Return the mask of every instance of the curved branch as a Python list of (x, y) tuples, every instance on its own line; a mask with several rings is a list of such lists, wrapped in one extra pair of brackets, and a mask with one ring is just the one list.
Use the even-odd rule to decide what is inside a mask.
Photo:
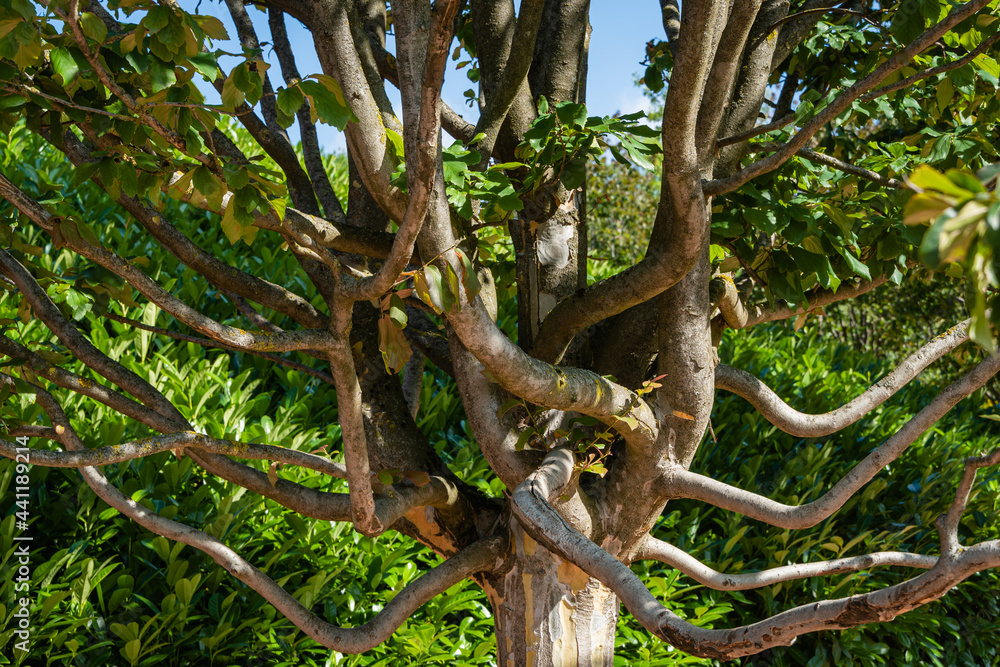
[(865, 484), (875, 477), (880, 470), (900, 456), (915, 440), (961, 400), (982, 386), (1000, 371), (1000, 355), (993, 355), (978, 364), (973, 370), (945, 389), (892, 436), (874, 450), (850, 471), (831, 489), (816, 500), (799, 506), (790, 506), (695, 473), (673, 466), (661, 481), (662, 490), (667, 496), (697, 499), (775, 526), (790, 529), (801, 529), (813, 526), (832, 515)]
[(870, 91), (887, 76), (900, 69), (959, 23), (977, 12), (988, 4), (990, 0), (972, 0), (952, 10), (946, 18), (930, 28), (867, 75), (851, 86), (811, 119), (779, 150), (768, 157), (749, 165), (730, 176), (710, 181), (704, 185), (705, 195), (717, 195), (733, 191), (753, 178), (776, 169), (807, 144), (810, 138), (864, 94)]
[(801, 437), (818, 437), (828, 435), (853, 424), (887, 400), (935, 361), (969, 340), (967, 319), (937, 337), (904, 360), (899, 366), (860, 395), (837, 409), (824, 414), (806, 414), (794, 410), (761, 381), (747, 372), (724, 365), (717, 366), (715, 372), (715, 387), (737, 394), (747, 400), (770, 422), (786, 433)]
[(438, 7), (434, 13), (429, 39), (424, 56), (418, 123), (415, 132), (410, 131), (412, 124), (408, 122), (404, 133), (407, 137), (414, 136), (415, 142), (407, 144), (406, 163), (409, 201), (388, 257), (375, 275), (353, 284), (345, 284), (343, 294), (353, 301), (372, 299), (384, 293), (394, 285), (412, 257), (416, 241), (426, 216), (436, 174), (436, 162), (439, 150), (440, 120), (439, 104), (449, 46), (452, 38), (451, 24), (458, 7), (458, 0), (452, 0)]
[(893, 566), (929, 569), (937, 563), (938, 557), (902, 552), (880, 552), (813, 563), (804, 563), (781, 566), (754, 573), (724, 574), (709, 567), (683, 550), (670, 543), (648, 536), (639, 549), (636, 560), (654, 560), (667, 564), (702, 584), (714, 590), (751, 590), (790, 580), (862, 571), (878, 567)]
[(651, 299), (679, 282), (694, 264), (709, 228), (700, 186), (692, 181), (690, 191), (684, 197), (684, 204), (690, 207), (685, 215), (678, 215), (678, 224), (673, 225), (672, 241), (665, 244), (669, 252), (651, 248), (642, 260), (619, 273), (576, 292), (558, 303), (541, 324), (531, 355), (545, 361), (558, 363), (575, 335), (592, 325)]
[(799, 635), (815, 631), (846, 628), (868, 623), (886, 621), (940, 597), (958, 583), (979, 571), (1000, 565), (1000, 540), (982, 543), (966, 549), (951, 558), (942, 558), (926, 573), (897, 585), (873, 592), (845, 598), (816, 602), (783, 612), (753, 624), (729, 629), (706, 629), (697, 627), (682, 619), (658, 602), (631, 569), (574, 529), (553, 509), (548, 500), (568, 478), (572, 468), (564, 460), (566, 453), (556, 450), (548, 455), (542, 467), (514, 490), (512, 510), (532, 537), (610, 588), (644, 627), (657, 636), (685, 652), (702, 657), (728, 659), (758, 653), (770, 647), (788, 645)]
[(593, 372), (575, 368), (551, 365), (528, 355), (505, 335), (490, 318), (478, 296), (474, 303), (464, 303), (448, 312), (446, 317), (464, 346), (483, 364), (490, 377), (511, 393), (538, 405), (559, 410), (578, 412), (592, 416), (613, 427), (622, 434), (629, 446), (652, 453), (659, 428), (657, 419), (648, 404), (632, 391)]

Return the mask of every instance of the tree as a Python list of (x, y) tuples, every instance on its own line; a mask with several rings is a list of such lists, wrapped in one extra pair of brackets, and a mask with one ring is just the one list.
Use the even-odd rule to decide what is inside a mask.
[[(10, 320), (0, 350), (6, 356), (4, 421), (9, 436), (51, 439), (67, 451), (1, 445), (7, 458), (28, 454), (33, 465), (74, 467), (105, 502), (152, 532), (202, 550), (316, 641), (338, 652), (362, 652), (383, 641), (423, 602), (468, 577), (483, 587), (494, 609), (499, 658), (515, 664), (611, 663), (620, 603), (652, 634), (693, 655), (729, 659), (788, 644), (803, 633), (884, 621), (936, 599), (976, 572), (1000, 565), (1000, 541), (966, 545), (973, 525), (962, 516), (978, 470), (1000, 462), (1000, 450), (967, 459), (950, 508), (939, 518), (939, 554), (881, 552), (741, 574), (721, 574), (648, 532), (672, 499), (696, 500), (787, 530), (805, 530), (826, 520), (960, 401), (1000, 371), (1000, 356), (989, 353), (813, 502), (785, 504), (689, 470), (707, 434), (716, 388), (742, 396), (779, 429), (801, 438), (821, 438), (864, 418), (930, 364), (971, 339), (992, 352), (1000, 210), (996, 186), (998, 2), (876, 4), (742, 0), (662, 5), (667, 42), (649, 42), (645, 85), (665, 92), (661, 130), (642, 125), (641, 116), (589, 117), (585, 104), (589, 2), (522, 0), (516, 16), (512, 1), (409, 3), (262, 0), (271, 36), (262, 37), (241, 0), (227, 0), (242, 52), (227, 75), (212, 44), (227, 37), (218, 19), (149, 0), (0, 2), (4, 128), (27, 127), (71, 161), (77, 184), (89, 179), (188, 271), (174, 278), (146, 269), (150, 258), (132, 256), (120, 230), (96, 225), (44, 182), (0, 176), (0, 193), (18, 213), (0, 257), (5, 309), (19, 314), (27, 336)], [(358, 628), (339, 628), (298, 600), (221, 539), (121, 493), (97, 468), (169, 451), (307, 518), (350, 523), (365, 536), (400, 530), (446, 558)], [(721, 332), (794, 317), (798, 326), (823, 307), (899, 281), (918, 260), (966, 276), (972, 317), (936, 337), (863, 394), (827, 414), (800, 414), (748, 372), (717, 363)], [(343, 464), (324, 454), (200, 433), (178, 395), (147, 382), (138, 363), (105, 343), (111, 321), (191, 344), (232, 350), (296, 369), (337, 389), (336, 423), (321, 424), (343, 448)], [(713, 589), (747, 589), (803, 577), (886, 566), (927, 570), (901, 583), (861, 595), (809, 604), (733, 629), (698, 628), (655, 599), (628, 565), (642, 559), (663, 561)], [(601, 281), (588, 280), (586, 169), (606, 153), (636, 169), (660, 171), (660, 191), (643, 259)], [(457, 476), (414, 424), (423, 369), (428, 361), (453, 377), (481, 455), (506, 491), (493, 496)], [(80, 395), (134, 420), (129, 442), (88, 450), (62, 407), (70, 395)], [(455, 39), (454, 57), (472, 60), (480, 117), (474, 126), (440, 101), (441, 80)], [(168, 219), (168, 197), (205, 210), (241, 253), (231, 262)], [(315, 135), (317, 121), (345, 130), (350, 168), (347, 202), (333, 188)], [(286, 14), (309, 27), (323, 72), (301, 77), (285, 27)], [(122, 314), (146, 303), (167, 314), (166, 328)], [(221, 116), (233, 116), (257, 142), (249, 151), (235, 142)], [(278, 464), (316, 471), (310, 485), (281, 479)], [(210, 316), (209, 289), (234, 307), (232, 317)], [(259, 54), (268, 41), (279, 57), (282, 85)], [(215, 85), (222, 104), (207, 104), (195, 77)], [(402, 122), (390, 105), (387, 84), (400, 89)], [(267, 266), (293, 258), (302, 276)], [(303, 141), (297, 149), (284, 130), (296, 121)], [(347, 479), (347, 494), (330, 491), (334, 479)], [(516, 290), (516, 331), (506, 311)], [(395, 34), (395, 54), (385, 50), (388, 28)], [(72, 358), (92, 377), (66, 368)]]

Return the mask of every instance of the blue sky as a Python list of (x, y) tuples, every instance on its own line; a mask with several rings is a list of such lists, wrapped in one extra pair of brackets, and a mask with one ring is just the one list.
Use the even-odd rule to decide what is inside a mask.
[[(591, 114), (606, 115), (618, 112), (627, 113), (648, 109), (648, 101), (633, 81), (642, 68), (639, 63), (643, 60), (645, 43), (652, 38), (664, 38), (658, 2), (654, 0), (615, 2), (608, 0), (592, 0), (591, 13), (592, 33), (590, 47), (587, 101)], [(321, 68), (313, 50), (311, 34), (293, 18), (286, 19), (290, 41), (296, 48), (297, 67), (302, 75), (321, 72)], [(449, 68), (443, 91), (443, 100), (471, 122), (475, 122), (479, 111), (465, 105), (464, 91), (475, 86), (467, 78), (465, 72)], [(224, 3), (205, 0), (180, 0), (185, 10), (193, 12), (200, 3), (199, 13), (215, 15), (224, 21), (231, 36), (236, 33)], [(345, 148), (344, 136), (333, 127), (318, 125), (319, 139), (326, 150), (339, 151)], [(260, 39), (266, 42), (268, 33), (266, 15), (249, 6), (248, 11), (256, 26)], [(264, 54), (275, 73), (279, 72), (277, 61), (270, 49), (266, 48)], [(394, 88), (388, 86), (391, 100), (399, 113), (398, 96)], [(218, 43), (217, 48), (233, 51), (239, 50), (232, 44)], [(218, 99), (212, 89), (209, 101), (215, 103)], [(224, 61), (220, 64), (228, 70), (233, 65)], [(289, 131), (297, 141), (297, 132), (293, 127)]]

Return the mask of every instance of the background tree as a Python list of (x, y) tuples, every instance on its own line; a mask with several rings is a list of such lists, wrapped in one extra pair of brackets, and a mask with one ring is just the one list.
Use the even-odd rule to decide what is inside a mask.
[[(649, 130), (635, 117), (588, 117), (585, 106), (587, 3), (499, 3), (376, 3), (263, 3), (285, 86), (275, 88), (244, 5), (229, 1), (244, 59), (224, 75), (209, 44), (225, 38), (218, 20), (157, 3), (3, 2), (0, 52), (7, 128), (24, 126), (68, 157), (79, 185), (89, 178), (129, 215), (129, 226), (99, 225), (38, 177), (0, 178), (0, 193), (21, 214), (0, 257), (7, 309), (22, 317), (5, 338), (8, 434), (50, 438), (70, 451), (33, 451), (34, 464), (78, 468), (98, 497), (151, 532), (202, 550), (323, 646), (350, 654), (377, 646), (422, 603), (468, 577), (483, 587), (494, 611), (499, 658), (519, 663), (612, 662), (619, 600), (648, 631), (690, 654), (718, 658), (754, 654), (805, 633), (888, 620), (937, 598), (974, 573), (1000, 564), (1000, 542), (960, 546), (981, 521), (964, 513), (978, 468), (997, 463), (997, 453), (967, 459), (957, 493), (939, 521), (938, 555), (885, 551), (739, 574), (715, 573), (680, 547), (648, 534), (671, 501), (697, 501), (793, 532), (825, 521), (959, 402), (997, 374), (1000, 357), (983, 358), (810, 503), (802, 490), (779, 502), (689, 469), (707, 435), (716, 387), (741, 395), (776, 427), (796, 437), (825, 437), (869, 414), (928, 365), (972, 338), (989, 349), (999, 211), (994, 167), (997, 72), (995, 3), (834, 6), (747, 2), (664, 5), (665, 44), (651, 43), (646, 84), (667, 85), (661, 131)], [(348, 522), (366, 536), (397, 529), (448, 559), (402, 589), (364, 626), (341, 628), (327, 609), (312, 609), (225, 542), (228, 519), (201, 531), (176, 520), (179, 511), (125, 495), (93, 466), (129, 461), (173, 449), (213, 475), (309, 518)], [(970, 287), (971, 318), (932, 340), (856, 399), (829, 414), (809, 415), (792, 410), (750, 373), (718, 363), (721, 331), (807, 315), (900, 278), (918, 252), (933, 267), (958, 261)], [(269, 444), (267, 429), (236, 441), (245, 403), (228, 396), (221, 430), (204, 417), (195, 379), (176, 372), (179, 388), (149, 383), (147, 348), (131, 359), (110, 338), (117, 323), (197, 345), (247, 352), (335, 387), (337, 412), (308, 414), (343, 452), (343, 464), (300, 447)], [(638, 560), (660, 560), (712, 588), (732, 590), (884, 565), (928, 570), (885, 588), (777, 611), (735, 630), (694, 625), (660, 604), (627, 565)], [(661, 186), (646, 254), (629, 268), (594, 283), (587, 272), (587, 163), (605, 153), (649, 171), (662, 139)], [(424, 359), (453, 377), (470, 430), (487, 466), (466, 467), (464, 479), (416, 424)], [(439, 102), (440, 81), (455, 35), (478, 63), (480, 118), (474, 127)], [(64, 408), (83, 396), (127, 418), (109, 448), (90, 449)], [(314, 136), (317, 120), (346, 129), (350, 193), (337, 193)], [(311, 29), (324, 72), (301, 79), (284, 28), (285, 11)], [(168, 251), (181, 274), (163, 273), (162, 258), (134, 255), (139, 237)], [(219, 117), (231, 113), (267, 156), (239, 145)], [(756, 125), (771, 83), (782, 85), (771, 121)], [(223, 104), (206, 105), (194, 77), (214, 82)], [(207, 252), (219, 228), (242, 253)], [(390, 107), (385, 81), (400, 88), (402, 123)], [(190, 215), (201, 207), (199, 228), (169, 220), (167, 211)], [(283, 130), (299, 121), (302, 161)], [(286, 480), (278, 464), (315, 471)], [(70, 357), (103, 381), (67, 369)], [(395, 55), (384, 49), (388, 26), (395, 32)], [(910, 174), (912, 197), (892, 175)], [(516, 291), (516, 323), (503, 293)], [(443, 148), (441, 125), (459, 141)], [(235, 310), (220, 313), (208, 290)], [(151, 322), (129, 317), (140, 306)]]

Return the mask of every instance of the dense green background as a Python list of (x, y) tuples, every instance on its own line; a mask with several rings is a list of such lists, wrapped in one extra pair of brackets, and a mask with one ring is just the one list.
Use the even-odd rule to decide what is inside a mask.
[[(474, 584), (465, 581), (424, 606), (387, 643), (359, 657), (333, 654), (311, 641), (259, 597), (199, 552), (148, 533), (99, 501), (74, 470), (32, 468), (33, 648), (30, 665), (188, 665), (493, 664), (495, 653), (488, 603)], [(220, 537), (329, 622), (353, 626), (363, 623), (437, 558), (407, 538), (392, 533), (370, 540), (345, 525), (305, 521), (275, 504), (206, 475), (189, 460), (164, 454), (103, 469), (113, 483), (151, 509)], [(964, 457), (997, 445), (997, 424), (982, 417), (997, 410), (993, 385), (968, 398), (833, 517), (810, 531), (781, 531), (696, 502), (671, 502), (654, 534), (684, 548), (720, 571), (754, 570), (789, 562), (812, 561), (887, 549), (937, 552), (934, 519), (950, 501)], [(797, 331), (785, 323), (726, 334), (719, 353), (723, 361), (759, 376), (798, 410), (824, 412), (861, 392), (928, 336), (964, 317), (961, 290), (946, 280), (907, 281), (902, 288), (834, 308)], [(257, 359), (156, 337), (88, 314), (80, 318), (97, 346), (150, 379), (189, 419), (211, 435), (340, 454), (333, 389), (301, 373)], [(693, 469), (792, 504), (814, 498), (924, 405), (952, 377), (982, 354), (968, 343), (863, 421), (829, 438), (808, 441), (781, 433), (735, 397), (720, 392), (711, 423), (718, 442), (706, 441)], [(998, 664), (997, 633), (1000, 628), (997, 574), (977, 574), (943, 599), (886, 624), (803, 637), (791, 648), (769, 652), (746, 662), (755, 665)], [(0, 143), (4, 172), (38, 198), (59, 197), (93, 216), (88, 220), (107, 246), (129, 257), (148, 258), (150, 274), (221, 321), (235, 321), (232, 305), (155, 245), (89, 184), (73, 185), (68, 167), (17, 129)], [(680, 614), (702, 625), (731, 626), (814, 600), (856, 593), (897, 582), (910, 573), (884, 570), (791, 582), (744, 593), (716, 593), (657, 563), (636, 564), (653, 592)], [(644, 223), (640, 212), (656, 199), (654, 178), (608, 165), (594, 169), (590, 180), (591, 232), (595, 249), (594, 275), (605, 275), (642, 252), (631, 243)], [(433, 369), (425, 374), (419, 424), (462, 478), (495, 495), (504, 490), (487, 469), (467, 428), (455, 387), (443, 373)], [(273, 243), (255, 243), (253, 255), (235, 250), (199, 210), (171, 201), (169, 214), (182, 230), (257, 275), (295, 275), (299, 270)], [(115, 445), (144, 433), (119, 415), (77, 396), (61, 395), (67, 412), (88, 446)], [(616, 661), (620, 665), (710, 663), (676, 653), (622, 613)], [(961, 536), (980, 540), (1000, 537), (996, 519), (1000, 472), (984, 471), (966, 516)], [(12, 569), (14, 506), (11, 461), (0, 462), (3, 569)], [(28, 342), (52, 342), (40, 322), (20, 321), (6, 293), (0, 301), (7, 334)], [(0, 664), (12, 664), (13, 582), (5, 578), (0, 594)], [(73, 254), (44, 246), (42, 260), (53, 274), (51, 292), (75, 278)], [(343, 490), (342, 483), (293, 468), (282, 468), (279, 475), (324, 490)], [(124, 313), (162, 327), (185, 330), (149, 305)], [(608, 209), (609, 193), (625, 186), (635, 191), (634, 208)], [(5, 407), (26, 419), (43, 419), (38, 408), (26, 397)], [(16, 225), (20, 243), (46, 242), (27, 225)], [(330, 158), (343, 188), (343, 160)], [(7, 223), (17, 224), (9, 206), (0, 207)], [(512, 326), (512, 302), (500, 308)], [(37, 347), (59, 356), (58, 344)]]

